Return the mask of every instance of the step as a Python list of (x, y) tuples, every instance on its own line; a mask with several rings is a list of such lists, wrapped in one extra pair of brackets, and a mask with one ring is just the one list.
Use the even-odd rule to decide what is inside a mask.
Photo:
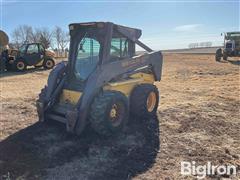
[(67, 108), (64, 107), (59, 105), (57, 105), (53, 107), (52, 111), (59, 114), (64, 115), (66, 114)]
[(46, 113), (46, 118), (49, 119), (57, 121), (64, 123), (68, 122), (67, 121), (67, 119), (65, 117), (61, 116), (51, 113), (47, 114)]
[(53, 107), (52, 111), (54, 112), (65, 116), (65, 115), (68, 109), (69, 110), (73, 108), (73, 106), (69, 105), (61, 104), (57, 104)]

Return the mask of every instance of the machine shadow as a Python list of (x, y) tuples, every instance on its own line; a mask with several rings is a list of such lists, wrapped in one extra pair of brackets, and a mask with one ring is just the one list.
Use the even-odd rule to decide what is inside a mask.
[(240, 66), (240, 60), (228, 60), (228, 62), (234, 65), (236, 65)]
[[(81, 137), (79, 137), (66, 133), (63, 125), (56, 123), (44, 124), (36, 123), (11, 135), (2, 141), (0, 143), (0, 170), (0, 179), (5, 175), (9, 173), (11, 179), (15, 179), (20, 176), (27, 179), (39, 179), (46, 177), (47, 175), (46, 171), (52, 168), (59, 167), (77, 160), (82, 161), (87, 159), (94, 159), (93, 163), (87, 164), (89, 160), (87, 160), (85, 164), (77, 164), (78, 168), (89, 167), (91, 172), (91, 166), (99, 166), (99, 161), (92, 157), (92, 150), (101, 152), (102, 149), (108, 149), (106, 159), (110, 160), (100, 166), (107, 166), (107, 171), (99, 172), (100, 171), (93, 172), (89, 179), (128, 179), (146, 171), (153, 166), (160, 147), (159, 128), (159, 123), (157, 117), (141, 121), (132, 117), (128, 126), (121, 135), (118, 135), (108, 138), (101, 137), (97, 134), (92, 132), (90, 128), (83, 133)], [(80, 174), (88, 175), (90, 172), (79, 171)], [(113, 158), (115, 163), (109, 166), (109, 162), (111, 164)], [(63, 172), (66, 174), (69, 172)]]
[(28, 69), (22, 72), (12, 71), (1, 72), (0, 74), (0, 78), (3, 77), (7, 77), (19, 75), (23, 75), (29, 73), (35, 72), (39, 72), (46, 71), (46, 69), (40, 68), (28, 68)]

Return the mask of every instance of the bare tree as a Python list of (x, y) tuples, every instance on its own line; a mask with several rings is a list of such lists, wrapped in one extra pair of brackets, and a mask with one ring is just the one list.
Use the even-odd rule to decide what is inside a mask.
[(33, 32), (32, 27), (27, 25), (22, 25), (18, 26), (18, 27), (14, 29), (13, 34), (12, 32), (13, 43), (16, 48), (18, 48), (23, 44), (26, 42), (32, 42), (32, 38)]
[(52, 32), (47, 28), (37, 28), (33, 31), (32, 27), (27, 25), (23, 25), (19, 26), (15, 29), (14, 30), (12, 34), (12, 44), (13, 44), (15, 48), (19, 48), (22, 44), (27, 43), (35, 43), (39, 42), (43, 44), (46, 47), (44, 48), (49, 48), (52, 40)]
[(64, 50), (67, 46), (69, 42), (69, 34), (66, 32), (60, 27), (56, 26), (54, 30), (54, 36), (58, 51), (61, 50), (61, 52), (64, 52)]
[(46, 28), (42, 28), (40, 29), (35, 31), (35, 35), (38, 36), (39, 36), (39, 40), (38, 41), (43, 44), (43, 45), (45, 48), (49, 48), (52, 40), (52, 32), (48, 31), (50, 30)]
[(21, 35), (19, 29), (15, 29), (12, 34), (12, 45), (13, 47), (18, 49), (21, 45), (23, 43)]
[(61, 50), (64, 51), (64, 50), (67, 46), (69, 42), (69, 34), (67, 32), (63, 32), (61, 36), (60, 45)]
[(58, 26), (56, 26), (54, 30), (54, 35), (57, 47), (58, 51), (60, 48), (60, 43), (61, 39), (62, 29)]
[(39, 42), (40, 41), (41, 33), (41, 29), (39, 28), (35, 28), (35, 29), (31, 36), (31, 42)]
[(34, 43), (38, 42), (42, 43), (46, 48), (52, 47), (50, 48), (55, 49), (56, 46), (58, 52), (64, 53), (67, 46), (69, 42), (69, 36), (67, 32), (65, 31), (60, 27), (56, 26), (54, 30), (52, 31), (45, 27), (41, 28), (36, 28), (35, 27), (34, 32), (32, 27), (27, 25), (21, 25), (14, 29), (12, 33), (12, 44), (15, 48), (19, 48), (22, 44), (26, 43)]

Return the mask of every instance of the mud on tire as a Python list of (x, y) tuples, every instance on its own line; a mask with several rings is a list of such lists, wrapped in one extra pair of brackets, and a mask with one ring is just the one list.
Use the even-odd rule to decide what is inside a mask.
[(90, 115), (90, 119), (91, 127), (98, 133), (105, 136), (108, 136), (118, 132), (122, 130), (126, 124), (128, 119), (129, 110), (128, 104), (128, 100), (126, 96), (120, 92), (116, 91), (106, 91), (100, 94), (95, 98), (93, 103), (91, 106)]
[(155, 116), (157, 111), (159, 100), (159, 92), (156, 86), (152, 84), (141, 84), (137, 86), (136, 86), (131, 94), (130, 99), (130, 110), (132, 114), (138, 117), (143, 118), (147, 117), (151, 117)]

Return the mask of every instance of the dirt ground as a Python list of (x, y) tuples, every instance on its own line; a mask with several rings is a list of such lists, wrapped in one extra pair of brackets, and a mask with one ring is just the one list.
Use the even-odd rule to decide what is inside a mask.
[[(236, 165), (239, 173), (240, 167), (240, 87), (239, 61), (235, 59), (228, 62), (216, 63), (213, 55), (165, 54), (162, 81), (156, 84), (160, 90), (161, 98), (158, 110), (158, 117), (142, 121), (130, 116), (129, 126), (120, 135), (108, 138), (101, 138), (89, 129), (79, 137), (67, 134), (63, 125), (58, 123), (44, 124), (37, 123), (37, 117), (35, 105), (35, 101), (40, 90), (46, 82), (49, 71), (41, 70), (29, 70), (24, 73), (6, 73), (1, 76), (0, 83), (1, 87), (0, 101), (1, 105), (0, 114), (0, 179), (7, 179), (100, 179), (154, 179), (165, 180), (196, 179), (196, 176), (181, 176), (180, 171), (180, 161), (194, 161), (200, 165), (205, 165), (209, 160), (215, 165), (225, 165), (229, 164)], [(240, 173), (236, 176), (218, 175), (208, 176), (207, 179), (240, 179)]]

